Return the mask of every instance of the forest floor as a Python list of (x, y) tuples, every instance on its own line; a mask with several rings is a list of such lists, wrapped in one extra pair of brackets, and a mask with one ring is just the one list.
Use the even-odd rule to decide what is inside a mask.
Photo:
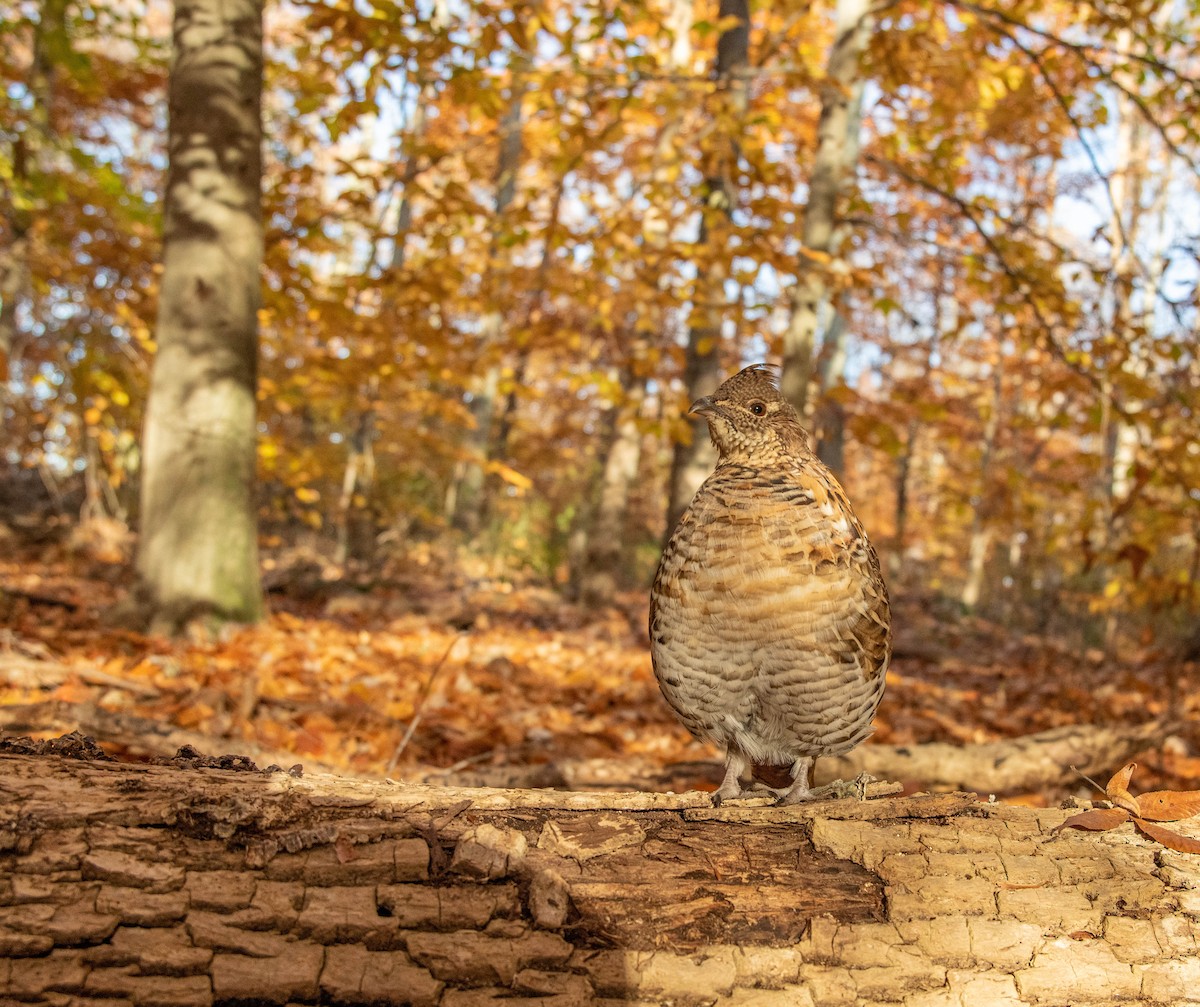
[[(653, 678), (646, 639), (646, 591), (622, 593), (609, 608), (585, 610), (546, 586), (514, 584), (418, 547), (371, 580), (346, 578), (317, 559), (266, 559), (269, 618), (259, 626), (232, 630), (218, 641), (164, 641), (111, 625), (108, 614), (132, 581), (130, 566), (120, 557), (82, 559), (60, 546), (13, 552), (0, 559), (0, 714), (22, 709), (86, 710), (168, 724), (208, 740), (206, 754), (237, 752), (242, 744), (319, 769), (407, 779), (448, 779), (455, 773), (540, 765), (549, 786), (559, 765), (587, 760), (675, 766), (677, 788), (712, 785), (716, 752), (690, 738), (663, 703)], [(1139, 723), (1169, 714), (1188, 725), (1139, 757), (1141, 783), (1179, 789), (1200, 789), (1200, 667), (1148, 648), (1116, 658), (1057, 640), (1025, 635), (901, 589), (894, 600), (896, 651), (872, 743), (910, 744), (927, 741), (984, 742), (1076, 723)], [(123, 740), (102, 739), (109, 753), (132, 759), (155, 754), (132, 735)], [(1063, 792), (1004, 795), (1009, 800), (1037, 804), (1057, 801)]]

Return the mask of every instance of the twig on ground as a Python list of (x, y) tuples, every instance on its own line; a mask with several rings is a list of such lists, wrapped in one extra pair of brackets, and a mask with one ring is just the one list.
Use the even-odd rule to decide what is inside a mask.
[(455, 647), (464, 634), (460, 632), (454, 637), (444, 653), (432, 670), (417, 700), (412, 718), (390, 760), (385, 771), (385, 776), (390, 777), (401, 756), (419, 725), (423, 715), (425, 705), (431, 695), (434, 684), (441, 670), (447, 661)]

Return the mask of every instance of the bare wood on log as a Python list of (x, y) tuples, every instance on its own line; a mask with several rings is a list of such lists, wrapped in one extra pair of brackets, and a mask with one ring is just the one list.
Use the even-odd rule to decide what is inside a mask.
[[(1068, 813), (980, 803), (965, 795), (837, 801), (793, 808), (705, 807), (706, 795), (580, 794), (411, 787), (387, 782), (0, 755), (0, 991), (21, 1003), (60, 1004), (102, 999), (125, 1003), (403, 1003), (434, 1007), (565, 1007), (608, 1001), (682, 1005), (949, 1004), (1196, 1004), (1200, 987), (1200, 857), (1166, 851), (1134, 832), (1054, 833)], [(1200, 835), (1200, 821), (1180, 828)]]

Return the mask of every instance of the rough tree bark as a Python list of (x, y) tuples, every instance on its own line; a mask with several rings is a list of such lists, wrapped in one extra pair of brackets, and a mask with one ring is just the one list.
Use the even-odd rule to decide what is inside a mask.
[(960, 597), (961, 605), (968, 611), (977, 610), (984, 595), (988, 554), (995, 529), (991, 521), (996, 505), (992, 484), (998, 434), (1000, 430), (1000, 415), (1004, 405), (1002, 332), (995, 332), (996, 347), (991, 364), (991, 400), (984, 426), (978, 477), (978, 494), (972, 499), (973, 513), (967, 560), (968, 573)]
[(432, 1007), (568, 1007), (575, 1004), (904, 1005), (911, 1007), (1017, 1004), (1200, 1004), (1200, 858), (1163, 850), (1136, 834), (1055, 832), (1067, 813), (977, 803), (972, 794), (842, 801), (787, 808), (741, 805), (712, 810), (703, 795), (611, 795), (443, 789), (186, 765), (141, 766), (0, 754), (0, 985), (9, 1003), (280, 1004), (411, 1004)]
[(163, 280), (156, 336), (158, 344), (146, 414), (138, 571), (153, 630), (175, 633), (194, 620), (256, 622), (262, 611), (254, 498), (257, 338), (262, 253), (261, 180), (262, 0), (177, 0), (174, 16), (174, 52), (169, 85), (169, 168), (166, 188)]

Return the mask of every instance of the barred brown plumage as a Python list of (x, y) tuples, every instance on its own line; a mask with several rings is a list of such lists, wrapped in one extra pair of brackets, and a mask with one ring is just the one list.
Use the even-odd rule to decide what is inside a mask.
[(876, 554), (836, 478), (816, 457), (794, 409), (778, 391), (771, 369), (757, 364), (729, 377), (712, 396), (694, 402), (690, 410), (706, 417), (719, 461), (677, 524), (660, 561), (651, 594), (650, 635), (654, 671), (666, 700), (691, 733), (726, 752), (726, 774), (713, 803), (741, 795), (741, 775), (750, 765), (788, 766), (793, 783), (780, 793), (780, 804), (798, 803), (811, 797), (810, 772), (817, 756), (846, 753), (870, 735), (891, 654), (889, 599)]

